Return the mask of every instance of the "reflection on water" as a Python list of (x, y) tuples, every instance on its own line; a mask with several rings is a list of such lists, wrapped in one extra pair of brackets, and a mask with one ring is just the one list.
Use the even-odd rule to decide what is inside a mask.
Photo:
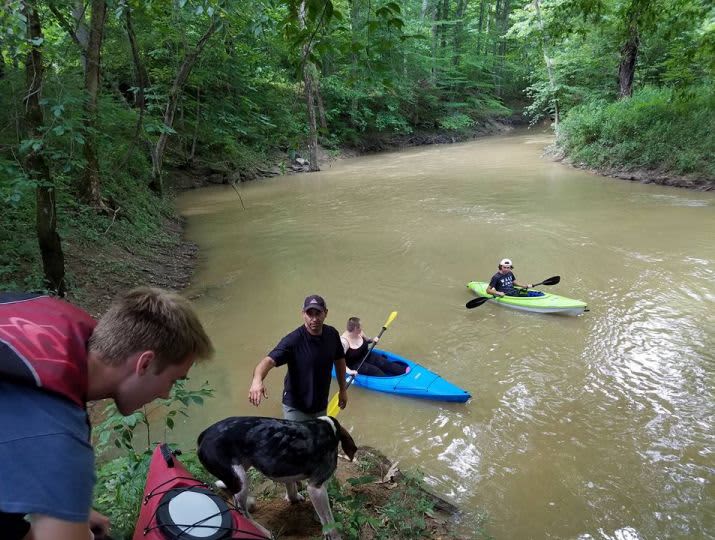
[[(496, 538), (646, 539), (715, 537), (715, 339), (715, 199), (713, 195), (596, 177), (539, 158), (548, 136), (530, 133), (366, 157), (331, 164), (322, 172), (261, 181), (241, 186), (245, 212), (231, 187), (216, 187), (184, 194), (178, 203), (188, 219), (188, 236), (201, 246), (201, 263), (190, 290), (219, 350), (215, 362), (196, 368), (196, 377), (209, 379), (218, 396), (175, 431), (178, 439), (189, 446), (203, 427), (225, 415), (279, 415), (283, 370), (268, 374), (269, 399), (257, 410), (247, 403), (247, 392), (253, 367), (283, 335), (299, 325), (303, 297), (315, 291), (327, 297), (330, 323), (342, 330), (348, 316), (361, 316), (366, 332), (375, 334), (391, 310), (400, 311), (380, 345), (421, 363), (470, 391), (474, 399), (464, 405), (414, 400), (350, 388), (348, 409), (339, 416), (359, 443), (376, 446), (407, 467), (420, 467), (428, 483), (470, 512), (488, 512), (487, 531)], [(501, 257), (512, 257), (519, 280), (540, 281), (558, 273), (563, 281), (551, 291), (587, 301), (591, 310), (578, 318), (521, 313), (490, 304), (466, 311), (467, 281), (489, 279)]]

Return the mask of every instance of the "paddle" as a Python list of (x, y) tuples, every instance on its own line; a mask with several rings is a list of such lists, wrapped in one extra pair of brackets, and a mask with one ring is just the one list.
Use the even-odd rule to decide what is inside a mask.
[(490, 299), (490, 297), (477, 297), (467, 302), (465, 306), (467, 309), (471, 309), (479, 306), (486, 302), (486, 301)]
[[(341, 409), (339, 406), (339, 390), (329, 402), (327, 409), (328, 416), (336, 417)], [(377, 337), (379, 339), (388, 327), (397, 316), (398, 312), (394, 311), (393, 310), (387, 319)], [(376, 343), (374, 340), (369, 347), (365, 355), (362, 359), (356, 371), (358, 371), (370, 354)], [(350, 375), (347, 380), (346, 391), (352, 383), (356, 375)]]
[[(478, 307), (484, 303), (492, 297), (479, 297), (471, 300), (466, 303), (465, 307), (468, 309), (472, 309)], [(540, 282), (532, 285), (532, 288), (541, 285), (545, 285), (549, 286), (557, 284), (560, 282), (560, 276), (553, 276)]]
[(558, 284), (559, 283), (561, 278), (557, 274), (557, 276), (550, 277), (543, 281), (535, 284), (533, 284), (531, 288), (541, 285), (545, 285), (549, 286)]

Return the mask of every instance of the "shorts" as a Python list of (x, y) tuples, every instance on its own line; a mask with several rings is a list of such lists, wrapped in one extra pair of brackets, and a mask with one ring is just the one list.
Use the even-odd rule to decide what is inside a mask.
[(283, 415), (284, 419), (296, 421), (304, 421), (313, 419), (317, 418), (321, 416), (326, 416), (327, 411), (323, 410), (315, 413), (306, 413), (288, 405), (282, 403), (283, 411)]

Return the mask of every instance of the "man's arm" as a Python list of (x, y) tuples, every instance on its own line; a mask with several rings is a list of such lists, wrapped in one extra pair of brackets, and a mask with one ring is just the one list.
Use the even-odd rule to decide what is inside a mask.
[(506, 293), (501, 292), (496, 289), (498, 282), (498, 275), (493, 275), (486, 289), (486, 293), (495, 296), (504, 296)]
[(347, 403), (347, 384), (345, 379), (346, 367), (346, 363), (344, 357), (337, 359), (334, 362), (336, 372), (336, 376), (339, 386), (339, 395), (338, 406), (342, 409), (344, 409)]
[(498, 291), (494, 288), (492, 286), (488, 286), (486, 290), (486, 293), (489, 294), (496, 296), (504, 296), (504, 293), (502, 293)]
[(505, 293), (499, 291), (495, 288), (496, 284), (495, 280), (492, 280), (488, 286), (485, 293), (490, 294), (496, 296), (505, 296)]
[(89, 523), (77, 522), (71, 522), (44, 515), (38, 515), (36, 514), (32, 516), (32, 523), (30, 531), (23, 540), (88, 540), (93, 539), (93, 535), (90, 530)]
[(249, 400), (253, 405), (258, 406), (263, 398), (267, 398), (267, 393), (264, 386), (263, 381), (270, 370), (276, 365), (274, 360), (270, 356), (266, 356), (258, 363), (254, 370), (252, 382), (249, 391)]

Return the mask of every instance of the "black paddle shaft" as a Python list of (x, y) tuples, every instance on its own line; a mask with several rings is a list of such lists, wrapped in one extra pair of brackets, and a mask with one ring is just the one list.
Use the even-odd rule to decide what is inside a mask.
[(559, 276), (553, 276), (541, 282), (532, 285), (532, 288), (541, 285), (545, 285), (549, 286), (558, 284), (560, 281), (561, 277)]
[[(363, 364), (366, 360), (376, 345), (376, 341), (373, 341), (368, 348), (366, 353), (355, 371), (359, 371)], [(355, 377), (356, 376), (351, 374), (348, 380), (346, 385), (346, 389), (351, 385)], [(376, 338), (379, 340), (386, 329), (384, 325)]]

